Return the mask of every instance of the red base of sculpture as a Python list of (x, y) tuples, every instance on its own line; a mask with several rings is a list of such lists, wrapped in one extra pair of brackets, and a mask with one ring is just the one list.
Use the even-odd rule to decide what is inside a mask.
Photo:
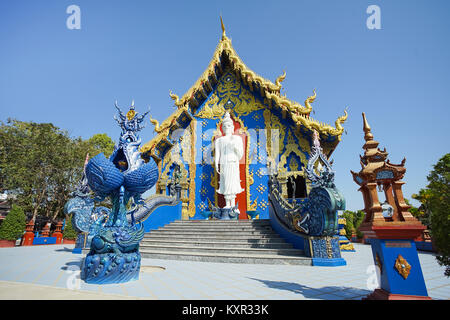
[(371, 224), (367, 225), (366, 223), (361, 224), (359, 230), (370, 238), (387, 239), (414, 239), (421, 235), (423, 231), (427, 228), (419, 222), (415, 223), (411, 223), (403, 222), (399, 223), (393, 222), (385, 222), (379, 224), (381, 225)]
[(393, 294), (386, 291), (382, 289), (375, 289), (373, 293), (362, 299), (363, 300), (433, 300), (428, 296), (417, 296), (411, 295)]

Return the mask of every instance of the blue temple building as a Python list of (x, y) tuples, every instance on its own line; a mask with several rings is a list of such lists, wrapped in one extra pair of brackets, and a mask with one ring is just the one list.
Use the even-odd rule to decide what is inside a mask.
[(311, 189), (311, 183), (305, 172), (312, 151), (314, 130), (318, 133), (323, 153), (329, 158), (337, 146), (344, 131), (342, 124), (347, 118), (347, 112), (336, 119), (334, 127), (311, 118), (312, 104), (316, 97), (315, 91), (305, 100), (303, 105), (288, 98), (280, 93), (286, 73), (282, 74), (273, 82), (258, 75), (246, 66), (233, 48), (231, 39), (227, 37), (222, 21), (222, 37), (207, 68), (196, 82), (181, 98), (175, 94), (169, 93), (177, 109), (160, 124), (158, 120), (150, 119), (155, 126), (156, 136), (141, 148), (142, 156), (147, 159), (153, 158), (158, 165), (159, 177), (156, 186), (156, 194), (170, 195), (171, 183), (177, 173), (180, 187), (181, 215), (182, 220), (205, 219), (205, 213), (213, 206), (222, 207), (224, 203), (223, 196), (217, 193), (218, 183), (218, 175), (214, 169), (214, 140), (222, 135), (221, 120), (227, 110), (231, 115), (235, 128), (235, 133), (242, 137), (244, 144), (244, 155), (240, 163), (241, 182), (244, 192), (237, 195), (236, 201), (239, 207), (239, 219), (269, 219), (269, 174), (276, 174), (282, 195), (286, 201), (299, 203), (308, 196)]

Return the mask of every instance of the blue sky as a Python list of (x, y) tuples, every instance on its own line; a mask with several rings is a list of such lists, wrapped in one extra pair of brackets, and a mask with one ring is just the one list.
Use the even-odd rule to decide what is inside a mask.
[[(379, 0), (313, 1), (98, 1), (0, 1), (0, 120), (5, 121), (9, 117), (24, 121), (51, 122), (76, 137), (88, 138), (96, 133), (106, 133), (116, 140), (120, 131), (113, 119), (115, 99), (126, 111), (133, 98), (138, 111), (146, 111), (150, 105), (152, 116), (161, 122), (173, 111), (169, 91), (182, 96), (195, 82), (207, 66), (221, 36), (219, 15), (223, 16), (227, 34), (244, 63), (258, 74), (273, 81), (285, 70), (287, 74), (283, 91), (291, 99), (302, 103), (316, 88), (317, 98), (313, 105), (315, 119), (332, 124), (347, 106), (349, 117), (345, 125), (347, 132), (333, 155), (337, 186), (346, 197), (348, 210), (363, 209), (362, 197), (351, 177), (350, 170), (360, 171), (359, 156), (362, 152), (363, 138), (361, 112), (365, 112), (376, 140), (388, 150), (391, 163), (399, 163), (406, 156), (406, 169), (404, 193), (407, 198), (427, 184), (426, 176), (440, 157), (449, 151), (448, 131), (450, 91), (450, 30), (450, 1), (383, 1)], [(68, 30), (66, 8), (73, 3), (81, 8), (81, 30)], [(369, 30), (366, 26), (368, 5), (378, 5), (381, 10), (381, 30)], [(145, 143), (154, 135), (149, 121), (141, 136)]]

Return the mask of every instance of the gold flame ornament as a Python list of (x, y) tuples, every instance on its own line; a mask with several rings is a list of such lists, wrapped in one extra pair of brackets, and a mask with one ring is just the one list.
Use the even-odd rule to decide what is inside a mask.
[(134, 110), (135, 109), (131, 109), (127, 112), (126, 116), (129, 121), (130, 121), (135, 117), (136, 113)]
[(397, 258), (395, 263), (395, 267), (401, 276), (405, 279), (409, 276), (411, 268), (411, 265), (399, 254)]

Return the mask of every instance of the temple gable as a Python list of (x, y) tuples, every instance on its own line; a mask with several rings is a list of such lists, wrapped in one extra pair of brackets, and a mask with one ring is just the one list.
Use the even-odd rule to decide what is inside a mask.
[(236, 197), (240, 212), (239, 219), (246, 219), (250, 217), (268, 218), (268, 174), (277, 174), (283, 197), (292, 199), (307, 197), (310, 185), (305, 175), (305, 169), (311, 153), (312, 138), (314, 131), (318, 131), (324, 152), (329, 157), (338, 144), (343, 130), (341, 123), (346, 120), (347, 114), (337, 119), (334, 128), (311, 118), (312, 104), (316, 97), (316, 93), (306, 99), (303, 106), (280, 95), (281, 83), (285, 79), (286, 73), (277, 78), (274, 83), (259, 76), (245, 66), (231, 45), (231, 40), (223, 33), (222, 38), (207, 69), (192, 87), (180, 99), (176, 94), (170, 93), (177, 110), (168, 118), (161, 123), (151, 117), (151, 121), (155, 126), (156, 136), (141, 149), (145, 158), (153, 157), (158, 164), (160, 178), (157, 184), (157, 193), (170, 194), (173, 183), (175, 167), (180, 169), (181, 198), (183, 202), (182, 213), (183, 219), (204, 219), (212, 207), (223, 207), (223, 201), (216, 191), (218, 187), (218, 175), (214, 168), (214, 140), (222, 135), (221, 120), (225, 113), (229, 112), (234, 124), (234, 133), (242, 139), (244, 146), (244, 154), (240, 162), (241, 184), (245, 191)]

